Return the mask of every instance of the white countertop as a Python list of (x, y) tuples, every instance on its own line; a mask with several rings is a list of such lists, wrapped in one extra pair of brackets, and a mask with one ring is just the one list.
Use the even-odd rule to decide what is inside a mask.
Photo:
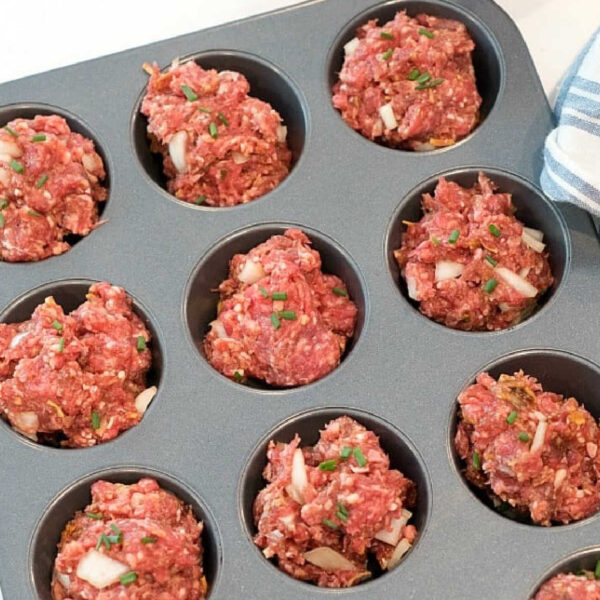
[[(296, 0), (171, 0), (165, 4), (164, 0), (106, 0), (102, 3), (92, 4), (78, 0), (23, 0), (4, 13), (2, 33), (0, 37), (0, 83), (44, 71), (213, 26), (252, 15), (296, 4)], [(600, 23), (600, 0), (498, 0), (498, 4), (504, 8), (520, 28), (530, 49), (545, 89), (552, 100), (554, 89), (573, 59)], [(14, 19), (8, 18), (8, 12), (19, 17)]]

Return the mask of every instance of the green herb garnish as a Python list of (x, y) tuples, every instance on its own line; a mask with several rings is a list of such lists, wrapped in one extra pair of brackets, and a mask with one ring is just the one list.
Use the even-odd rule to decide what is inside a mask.
[(497, 280), (492, 278), (487, 281), (484, 287), (485, 292), (490, 293), (494, 291), (498, 284)]
[(96, 430), (100, 428), (101, 419), (99, 413), (95, 411), (94, 410), (91, 414), (91, 419), (92, 429)]
[(337, 467), (337, 463), (338, 464), (336, 459), (330, 459), (332, 460), (327, 460), (322, 462), (318, 464), (319, 469), (323, 471), (335, 471)]
[(184, 84), (181, 85), (181, 90), (184, 94), (186, 97), (188, 101), (193, 102), (197, 100), (198, 98), (197, 94), (188, 86)]
[(136, 348), (138, 352), (140, 352), (146, 349), (146, 341), (144, 337), (145, 336), (140, 335), (137, 337)]
[(353, 454), (356, 461), (359, 467), (363, 467), (367, 465), (367, 461), (362, 451), (359, 447), (355, 447), (353, 450)]
[(458, 229), (453, 229), (447, 241), (451, 244), (455, 244), (457, 241), (459, 237), (460, 233)]
[(271, 296), (273, 300), (280, 301), (284, 300), (283, 301), (287, 300), (288, 296), (287, 297), (287, 292), (273, 292)]
[(333, 287), (332, 290), (332, 292), (336, 295), (343, 297), (345, 297), (348, 295), (346, 290), (342, 288), (338, 287)]
[(210, 134), (213, 139), (217, 139), (218, 138), (218, 134), (217, 125), (213, 122), (211, 122), (208, 127), (209, 131)]
[(418, 31), (419, 35), (422, 35), (430, 39), (433, 39), (434, 37), (434, 33), (424, 28), (420, 28)]
[(513, 424), (517, 418), (518, 414), (516, 410), (513, 410), (508, 416), (505, 421), (509, 424)]

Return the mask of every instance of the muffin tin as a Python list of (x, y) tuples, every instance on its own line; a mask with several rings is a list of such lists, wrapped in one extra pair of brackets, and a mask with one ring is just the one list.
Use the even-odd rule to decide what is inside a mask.
[[(541, 169), (543, 140), (552, 126), (551, 113), (523, 40), (511, 20), (490, 0), (424, 1), (321, 0), (1, 85), (0, 125), (19, 115), (55, 112), (65, 116), (73, 128), (93, 138), (105, 162), (110, 190), (102, 225), (65, 254), (34, 264), (0, 264), (2, 321), (22, 320), (48, 292), (70, 307), (80, 302), (91, 281), (106, 280), (125, 288), (153, 333), (154, 370), (151, 376), (159, 391), (140, 424), (111, 442), (89, 449), (69, 450), (38, 446), (0, 422), (0, 584), (5, 600), (48, 600), (51, 566), (61, 528), (88, 500), (89, 483), (100, 477), (127, 482), (148, 473), (192, 505), (207, 526), (203, 537), (211, 599), (418, 598), (524, 600), (564, 561), (582, 564), (596, 555), (600, 524), (597, 515), (577, 524), (548, 528), (513, 522), (485, 506), (463, 480), (452, 447), (457, 395), (482, 368), (523, 367), (552, 391), (575, 395), (596, 417), (600, 416), (600, 337), (596, 324), (600, 308), (599, 279), (600, 249), (590, 217), (575, 207), (551, 207), (534, 185)], [(339, 414), (350, 414), (378, 433), (395, 466), (419, 484), (419, 540), (397, 569), (349, 590), (326, 590), (291, 579), (262, 557), (252, 542), (251, 500), (259, 488), (266, 444), (271, 437), (287, 442), (297, 430), (312, 444), (320, 427)], [(519, 325), (503, 332), (471, 333), (450, 330), (423, 317), (408, 300), (389, 251), (398, 245), (401, 219), (417, 214), (419, 193), (431, 188), (442, 173), (468, 183), (480, 168), (515, 196), (518, 218), (545, 231), (557, 281), (537, 313)], [(339, 367), (317, 383), (286, 390), (238, 385), (211, 369), (198, 346), (218, 300), (209, 290), (226, 275), (227, 259), (291, 225), (305, 229), (322, 255), (324, 270), (342, 276), (359, 308), (359, 323), (353, 343)], [(149, 152), (139, 105), (147, 79), (140, 65), (154, 61), (164, 68), (176, 57), (196, 59), (204, 66), (239, 70), (251, 80), (252, 94), (270, 102), (285, 119), (294, 156), (292, 172), (277, 189), (250, 204), (224, 209), (186, 205), (166, 193), (157, 158)], [(354, 28), (374, 16), (386, 20), (405, 7), (411, 15), (421, 11), (462, 19), (477, 42), (475, 64), (483, 101), (481, 125), (454, 147), (419, 154), (389, 149), (368, 141), (347, 127), (331, 104), (330, 87), (342, 60), (342, 45), (354, 35)]]

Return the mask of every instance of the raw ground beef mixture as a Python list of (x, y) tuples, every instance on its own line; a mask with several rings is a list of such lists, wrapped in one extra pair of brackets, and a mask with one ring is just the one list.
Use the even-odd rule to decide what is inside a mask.
[(190, 203), (214, 206), (230, 206), (251, 201), (275, 188), (288, 174), (292, 155), (286, 143), (287, 130), (279, 114), (266, 102), (249, 96), (250, 87), (246, 78), (238, 72), (228, 71), (204, 70), (192, 60), (182, 64), (174, 63), (167, 72), (161, 73), (157, 65), (143, 65), (150, 75), (147, 92), (142, 104), (142, 113), (148, 117), (148, 130), (152, 151), (162, 153), (168, 190), (179, 199)]
[(91, 486), (92, 502), (68, 523), (62, 534), (55, 563), (51, 587), (53, 600), (203, 600), (206, 596), (207, 584), (202, 567), (203, 551), (200, 538), (204, 524), (196, 520), (191, 509), (171, 493), (161, 489), (154, 479), (144, 478), (131, 485), (98, 481)]
[(534, 597), (534, 600), (600, 600), (600, 580), (594, 579), (594, 573), (590, 572), (578, 575), (574, 574), (560, 574), (545, 582)]
[(415, 484), (396, 469), (390, 469), (389, 458), (380, 446), (377, 436), (349, 417), (343, 416), (328, 423), (315, 446), (300, 447), (300, 438), (297, 434), (290, 443), (270, 442), (267, 450), (268, 463), (262, 476), (270, 483), (257, 495), (253, 509), (257, 533), (254, 540), (266, 558), (276, 558), (279, 569), (297, 579), (313, 582), (323, 587), (349, 587), (371, 576), (369, 558), (378, 562), (381, 569), (392, 569), (411, 547), (418, 535), (415, 526), (407, 523), (412, 514), (406, 509), (415, 505), (417, 492)]
[(350, 299), (344, 283), (336, 275), (322, 274), (320, 253), (310, 248), (310, 239), (301, 230), (289, 229), (282, 235), (275, 235), (246, 254), (236, 254), (230, 262), (228, 279), (222, 282), (218, 289), (221, 299), (216, 320), (212, 322), (204, 341), (205, 354), (211, 365), (225, 375), (238, 381), (251, 377), (275, 386), (291, 386), (305, 384), (320, 378), (332, 371), (339, 363), (347, 342), (353, 335), (358, 309)]
[(20, 323), (0, 324), (0, 414), (19, 432), (34, 440), (70, 447), (86, 447), (110, 440), (138, 423), (156, 388), (152, 387), (140, 395), (146, 386), (145, 376), (151, 365), (151, 353), (147, 346), (150, 335), (140, 318), (132, 311), (131, 302), (122, 288), (105, 283), (91, 285), (85, 302), (67, 315), (51, 296), (35, 309), (30, 320)]
[(402, 246), (393, 252), (406, 282), (410, 298), (419, 302), (419, 309), (424, 315), (451, 328), (466, 330), (497, 330), (506, 328), (519, 322), (533, 311), (537, 301), (551, 285), (553, 281), (542, 232), (527, 228), (512, 215), (515, 211), (510, 194), (496, 192), (496, 186), (481, 172), (477, 182), (469, 189), (441, 177), (433, 194), (423, 194), (422, 209), (424, 215), (419, 222), (405, 222), (406, 229), (402, 236)]
[(98, 225), (98, 204), (106, 200), (107, 192), (100, 182), (105, 176), (103, 162), (94, 149), (93, 142), (71, 131), (65, 120), (57, 115), (45, 116), (38, 115), (31, 119), (15, 119), (0, 129), (0, 260), (12, 262), (35, 261), (66, 252), (71, 246), (64, 238), (69, 235), (86, 236)]
[(412, 150), (428, 150), (451, 145), (471, 132), (478, 122), (481, 98), (477, 90), (471, 55), (475, 45), (464, 25), (457, 21), (421, 14), (412, 19), (403, 11), (396, 14), (394, 19), (379, 27), (375, 19), (358, 28), (356, 37), (345, 45), (345, 60), (339, 75), (339, 81), (333, 86), (333, 103), (346, 123), (366, 137), (389, 146)]
[(472, 484), (489, 492), (495, 504), (505, 503), (518, 514), (530, 516), (534, 523), (547, 526), (553, 523), (567, 523), (585, 518), (597, 512), (600, 507), (600, 457), (598, 453), (599, 429), (595, 420), (577, 400), (544, 390), (538, 381), (520, 371), (512, 375), (501, 375), (497, 382), (487, 373), (479, 374), (476, 383), (460, 394), (458, 401), (460, 406), (455, 445), (458, 455), (465, 463), (465, 475)]

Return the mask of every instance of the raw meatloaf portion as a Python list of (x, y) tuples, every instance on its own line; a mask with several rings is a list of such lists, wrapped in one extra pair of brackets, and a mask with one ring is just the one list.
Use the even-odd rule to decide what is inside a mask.
[(251, 201), (275, 188), (288, 174), (291, 157), (286, 141), (287, 131), (279, 114), (266, 102), (249, 96), (250, 87), (246, 78), (238, 72), (228, 71), (204, 70), (192, 60), (182, 64), (174, 63), (167, 72), (162, 73), (156, 64), (144, 67), (150, 75), (147, 92), (142, 104), (142, 113), (148, 117), (148, 129), (152, 151), (162, 153), (168, 190), (179, 199), (190, 203), (217, 206), (229, 206)]
[(451, 145), (471, 132), (478, 122), (481, 98), (477, 90), (471, 54), (475, 45), (464, 25), (458, 21), (422, 14), (412, 18), (400, 10), (393, 19), (380, 27), (375, 19), (358, 28), (356, 37), (345, 46), (346, 57), (337, 82), (333, 88), (333, 103), (347, 123), (366, 137), (389, 146), (412, 150), (428, 150)]
[(89, 234), (98, 224), (98, 204), (106, 200), (107, 192), (100, 182), (105, 176), (102, 160), (95, 150), (93, 142), (71, 131), (66, 121), (57, 115), (45, 116), (38, 115), (31, 119), (15, 119), (0, 129), (0, 260), (12, 262), (35, 261), (66, 252), (71, 246), (64, 238), (71, 234), (82, 236)]
[(375, 557), (382, 569), (393, 568), (410, 548), (417, 536), (416, 526), (406, 524), (412, 515), (406, 508), (416, 503), (416, 485), (396, 469), (390, 469), (390, 459), (380, 446), (377, 435), (347, 416), (342, 416), (328, 423), (315, 446), (300, 447), (300, 438), (297, 434), (290, 443), (270, 442), (267, 450), (268, 463), (262, 475), (269, 483), (258, 495), (254, 504), (254, 519), (258, 532), (254, 539), (266, 558), (276, 558), (279, 568), (296, 579), (314, 582), (323, 587), (349, 587), (371, 576), (367, 563), (369, 555)]
[(518, 512), (530, 516), (535, 523), (548, 526), (554, 523), (567, 523), (585, 518), (597, 512), (600, 506), (600, 458), (598, 454), (599, 428), (593, 417), (576, 399), (545, 391), (537, 380), (520, 372), (511, 375), (502, 374), (496, 382), (488, 373), (479, 374), (476, 383), (460, 394), (458, 401), (460, 405), (459, 420), (455, 441), (456, 452), (465, 462), (465, 473), (468, 480), (491, 494), (497, 505), (505, 501)]
[(344, 283), (336, 276), (322, 273), (320, 253), (310, 248), (310, 239), (301, 230), (289, 229), (282, 235), (275, 235), (246, 254), (236, 254), (229, 263), (229, 278), (218, 287), (221, 297), (217, 319), (213, 321), (204, 341), (205, 354), (212, 366), (227, 376), (240, 381), (248, 377), (259, 379), (276, 386), (291, 386), (309, 383), (324, 376), (338, 365), (348, 339), (352, 337), (356, 323), (357, 309), (349, 297)]
[(593, 573), (583, 575), (567, 574), (560, 574), (554, 577), (543, 584), (535, 596), (533, 600), (600, 600), (600, 581), (595, 579)]
[(135, 400), (145, 387), (145, 376), (151, 364), (151, 353), (147, 346), (150, 335), (140, 318), (132, 311), (131, 302), (122, 288), (105, 283), (91, 285), (85, 302), (67, 315), (51, 296), (35, 309), (30, 320), (20, 323), (0, 324), (0, 410), (14, 429), (36, 441), (57, 443), (69, 447), (86, 447), (110, 440), (139, 422), (146, 407)]
[(92, 502), (68, 523), (62, 534), (55, 563), (51, 587), (53, 600), (201, 600), (206, 597), (207, 585), (202, 566), (203, 551), (200, 538), (204, 524), (196, 520), (191, 509), (171, 493), (161, 489), (154, 479), (144, 478), (131, 485), (98, 481), (91, 486)]
[(423, 194), (422, 207), (424, 215), (419, 222), (405, 222), (407, 227), (402, 236), (402, 245), (394, 254), (406, 282), (410, 298), (419, 302), (420, 311), (426, 316), (451, 328), (466, 330), (499, 330), (516, 324), (532, 312), (537, 301), (551, 285), (553, 280), (542, 232), (527, 228), (512, 215), (515, 211), (510, 194), (496, 192), (496, 186), (481, 172), (477, 181), (470, 189), (441, 177), (433, 194)]

